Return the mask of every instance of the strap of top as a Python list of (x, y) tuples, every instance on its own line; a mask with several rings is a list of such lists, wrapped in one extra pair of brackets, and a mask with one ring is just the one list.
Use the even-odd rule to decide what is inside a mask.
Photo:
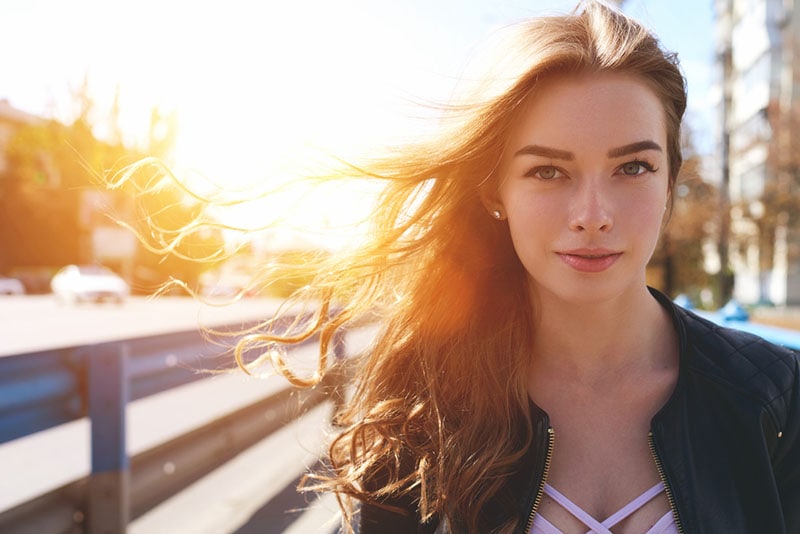
[(598, 534), (612, 534), (609, 529), (622, 521), (662, 492), (664, 488), (663, 482), (659, 482), (603, 521), (599, 522), (564, 495), (548, 484), (545, 484), (544, 492), (560, 505), (594, 532)]

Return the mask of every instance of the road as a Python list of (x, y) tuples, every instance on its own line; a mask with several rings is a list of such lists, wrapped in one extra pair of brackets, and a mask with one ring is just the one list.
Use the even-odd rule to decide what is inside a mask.
[(118, 339), (153, 335), (170, 332), (269, 318), (280, 305), (280, 301), (272, 299), (245, 299), (226, 305), (215, 305), (205, 304), (189, 297), (132, 297), (120, 305), (111, 303), (67, 305), (59, 302), (51, 295), (29, 295), (23, 296), (0, 296), (0, 355), (18, 354), (48, 349), (90, 344)]

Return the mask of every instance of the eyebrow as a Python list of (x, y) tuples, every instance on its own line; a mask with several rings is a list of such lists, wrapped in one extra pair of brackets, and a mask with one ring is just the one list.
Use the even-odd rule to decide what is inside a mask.
[[(538, 145), (526, 145), (514, 153), (515, 157), (522, 155), (531, 155), (570, 161), (574, 160), (575, 156), (572, 152)], [(610, 158), (615, 158), (646, 150), (655, 150), (661, 152), (663, 151), (662, 146), (651, 140), (644, 140), (608, 150), (607, 156)]]
[(568, 151), (551, 148), (538, 145), (526, 145), (515, 152), (514, 156), (527, 155), (541, 156), (554, 159), (569, 160), (574, 160), (574, 154)]
[(619, 147), (609, 150), (607, 154), (609, 158), (619, 157), (647, 150), (655, 150), (661, 152), (663, 151), (660, 145), (651, 140), (644, 140)]

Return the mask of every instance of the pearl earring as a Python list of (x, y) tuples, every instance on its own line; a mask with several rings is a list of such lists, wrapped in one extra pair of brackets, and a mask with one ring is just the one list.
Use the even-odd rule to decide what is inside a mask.
[(493, 210), (492, 213), (493, 218), (497, 220), (500, 220), (502, 215), (500, 211), (498, 210)]

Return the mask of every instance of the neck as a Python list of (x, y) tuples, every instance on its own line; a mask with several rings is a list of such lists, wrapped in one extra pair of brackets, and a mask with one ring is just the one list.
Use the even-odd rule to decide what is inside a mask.
[(666, 350), (672, 347), (672, 330), (668, 316), (644, 286), (612, 298), (595, 302), (569, 303), (547, 294), (538, 295), (536, 307), (540, 310), (535, 328), (532, 367), (538, 372), (565, 374), (575, 380), (594, 382), (616, 377), (622, 372), (628, 374), (670, 364), (666, 359), (673, 353)]

